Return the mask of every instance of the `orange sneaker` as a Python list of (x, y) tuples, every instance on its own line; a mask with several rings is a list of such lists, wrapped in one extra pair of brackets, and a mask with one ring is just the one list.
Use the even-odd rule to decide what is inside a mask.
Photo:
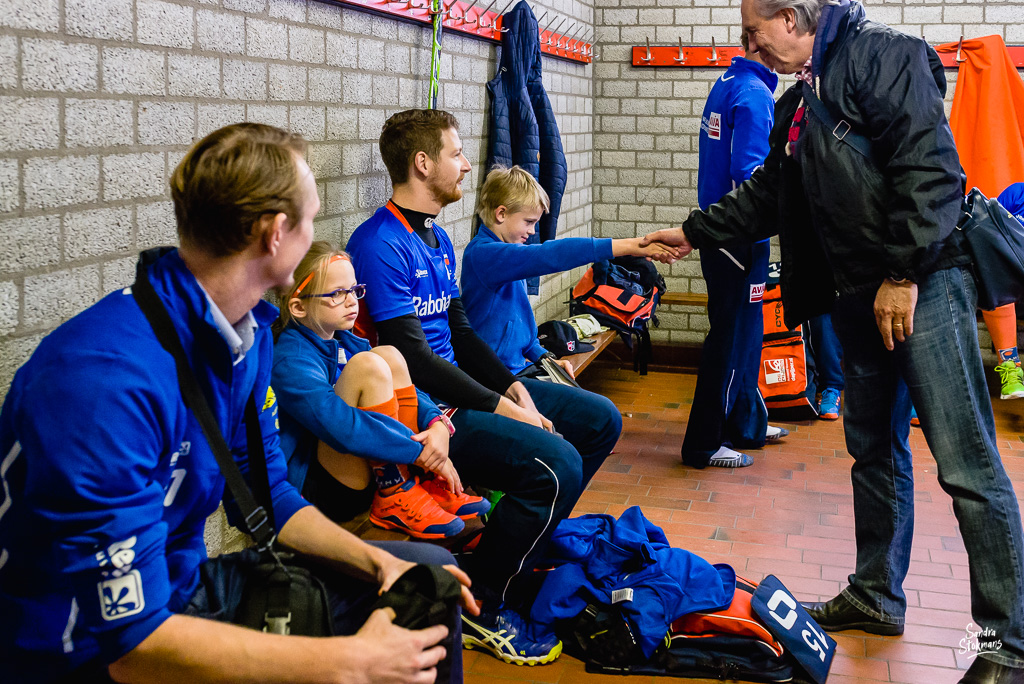
[(464, 520), (469, 520), (475, 517), (485, 515), (490, 509), (490, 502), (482, 497), (469, 495), (465, 493), (461, 495), (455, 495), (434, 479), (430, 479), (419, 484), (443, 510)]
[(443, 509), (415, 480), (410, 478), (390, 495), (381, 495), (379, 491), (374, 497), (370, 511), (369, 519), (373, 524), (383, 528), (397, 530), (419, 539), (440, 539), (453, 537), (461, 532), (465, 526), (462, 520)]

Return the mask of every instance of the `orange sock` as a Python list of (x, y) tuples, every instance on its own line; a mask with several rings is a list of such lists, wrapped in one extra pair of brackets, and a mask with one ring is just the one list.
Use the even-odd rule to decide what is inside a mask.
[(983, 317), (997, 352), (1000, 363), (1010, 359), (1016, 361), (1017, 342), (1016, 315), (1014, 304), (1008, 304), (991, 311), (983, 311)]
[(404, 425), (415, 433), (421, 432), (418, 428), (418, 397), (414, 384), (403, 388), (399, 388), (395, 390), (395, 395), (397, 402), (397, 419)]
[[(375, 461), (372, 466), (379, 493), (386, 495), (393, 491), (408, 479), (408, 471), (406, 467), (398, 464)], [(392, 396), (392, 398), (380, 404), (364, 407), (359, 407), (360, 410), (379, 413), (395, 419), (399, 419), (400, 404), (396, 396)]]

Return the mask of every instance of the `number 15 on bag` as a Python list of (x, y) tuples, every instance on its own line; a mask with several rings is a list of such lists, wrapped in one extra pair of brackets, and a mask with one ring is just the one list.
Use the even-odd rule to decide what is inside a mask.
[(751, 601), (752, 608), (775, 638), (783, 644), (817, 684), (822, 684), (826, 681), (835, 652), (836, 644), (813, 619), (780, 581), (774, 575), (768, 575), (759, 585)]

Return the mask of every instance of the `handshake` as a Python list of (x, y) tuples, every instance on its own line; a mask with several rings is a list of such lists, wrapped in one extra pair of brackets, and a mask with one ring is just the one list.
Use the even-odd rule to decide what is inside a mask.
[(641, 238), (613, 241), (613, 252), (619, 252), (615, 243), (619, 243), (627, 249), (620, 252), (624, 255), (642, 256), (665, 264), (671, 264), (689, 254), (693, 249), (681, 228), (669, 228), (653, 232)]

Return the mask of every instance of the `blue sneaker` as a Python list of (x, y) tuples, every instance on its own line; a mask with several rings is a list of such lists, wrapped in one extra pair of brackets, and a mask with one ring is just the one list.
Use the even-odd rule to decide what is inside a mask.
[(480, 648), (487, 651), (499, 659), (510, 664), (534, 666), (551, 663), (559, 657), (562, 651), (562, 642), (553, 634), (540, 641), (534, 641), (529, 638), (527, 624), (520, 615), (511, 610), (504, 609), (493, 613), (483, 613), (479, 616), (473, 616), (463, 613), (463, 647), (470, 650)]
[(821, 394), (821, 401), (819, 405), (819, 419), (826, 420), (838, 420), (841, 402), (839, 390), (834, 388), (825, 388)]

